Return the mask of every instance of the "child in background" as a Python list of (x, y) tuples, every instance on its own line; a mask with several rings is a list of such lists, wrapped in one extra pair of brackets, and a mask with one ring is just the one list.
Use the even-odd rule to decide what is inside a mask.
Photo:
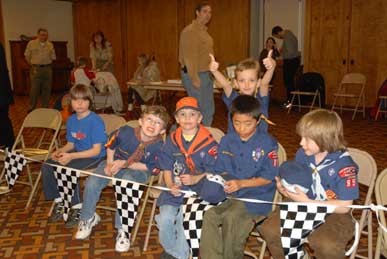
[(71, 76), (71, 81), (73, 85), (82, 84), (87, 86), (91, 86), (92, 81), (96, 76), (94, 72), (90, 71), (90, 70), (87, 66), (87, 58), (81, 56), (81, 57), (78, 58), (77, 67), (76, 69), (72, 71)]
[[(259, 78), (260, 66), (256, 60), (252, 59), (247, 59), (240, 62), (235, 69), (235, 74), (236, 78), (231, 83), (226, 79), (223, 74), (218, 71), (219, 65), (215, 60), (214, 56), (210, 53), (211, 61), (209, 69), (225, 91), (222, 97), (223, 102), (225, 103), (229, 111), (228, 116), (228, 132), (234, 131), (230, 114), (230, 108), (234, 99), (240, 95), (248, 95), (256, 97), (261, 103), (261, 111), (264, 116), (268, 117), (269, 101), (269, 83), (273, 75), (276, 63), (274, 59), (271, 58), (272, 52), (271, 50), (263, 61), (263, 63), (267, 70), (261, 81)], [(259, 129), (267, 132), (268, 127), (267, 122), (263, 121), (259, 125)], [(239, 93), (233, 89), (233, 84), (235, 84), (239, 90)]]
[[(314, 183), (311, 187), (313, 194), (316, 198), (312, 199), (296, 187), (296, 193), (288, 191), (277, 178), (277, 189), (282, 195), (295, 202), (310, 203), (316, 203), (329, 205), (344, 206), (351, 205), (355, 199), (359, 198), (359, 190), (357, 177), (358, 171), (358, 167), (346, 149), (343, 131), (343, 123), (336, 112), (320, 109), (309, 112), (303, 116), (296, 126), (297, 132), (301, 138), (301, 148), (297, 151), (295, 160), (299, 163), (310, 167), (314, 179)], [(332, 215), (327, 216), (324, 224), (319, 227), (308, 236), (308, 242), (310, 246), (314, 251), (314, 257), (321, 259), (340, 259), (345, 257), (345, 249), (348, 242), (352, 239), (354, 231), (354, 225), (348, 208), (342, 207), (337, 207)], [(277, 210), (259, 227), (259, 231), (267, 243), (270, 252), (273, 258), (284, 258), (283, 249), (281, 243), (279, 210)]]
[(160, 214), (156, 216), (156, 220), (159, 231), (159, 240), (164, 249), (161, 259), (187, 259), (189, 256), (189, 247), (184, 234), (182, 210), (183, 196), (179, 190), (187, 190), (195, 187), (200, 180), (205, 177), (207, 172), (212, 172), (217, 152), (217, 144), (209, 131), (204, 126), (200, 124), (203, 117), (200, 111), (197, 100), (192, 97), (184, 97), (177, 102), (176, 106), (175, 117), (176, 121), (179, 126), (167, 139), (166, 143), (159, 158), (160, 167), (163, 171), (164, 180), (167, 187), (172, 190), (169, 192), (163, 191), (157, 201), (157, 203), (160, 208)]
[[(138, 63), (139, 65), (134, 73), (133, 80), (140, 83), (159, 82), (160, 80), (160, 72), (157, 64), (154, 58), (149, 57), (145, 54), (140, 54), (138, 57)], [(144, 110), (146, 106), (145, 103), (153, 97), (155, 96), (156, 92), (155, 90), (147, 90), (141, 85), (137, 86), (133, 86), (128, 89), (128, 113), (133, 112), (133, 103), (136, 99), (137, 104), (141, 105), (141, 110)], [(133, 116), (131, 114), (127, 116)]]
[[(133, 128), (126, 125), (121, 127), (117, 131), (112, 133), (107, 145), (107, 160), (100, 163), (95, 173), (101, 175), (113, 176), (116, 178), (128, 180), (142, 183), (146, 183), (151, 174), (159, 172), (156, 162), (156, 157), (160, 150), (163, 143), (162, 135), (164, 134), (169, 120), (169, 116), (165, 108), (161, 106), (149, 106), (142, 114), (140, 119), (138, 128)], [(86, 183), (83, 198), (83, 206), (81, 212), (76, 239), (84, 239), (88, 238), (94, 226), (98, 224), (100, 218), (96, 212), (96, 205), (103, 189), (109, 184), (110, 180), (95, 176), (89, 176)], [(123, 229), (118, 211), (117, 210), (115, 220), (115, 226), (118, 231), (115, 248), (117, 252), (125, 252), (129, 250), (130, 246), (130, 240)]]
[[(96, 114), (90, 110), (92, 103), (92, 95), (89, 87), (85, 85), (76, 85), (70, 89), (71, 104), (72, 108), (75, 113), (69, 117), (66, 126), (66, 135), (67, 143), (62, 147), (53, 152), (47, 163), (58, 164), (77, 169), (83, 169), (94, 168), (104, 159), (106, 152), (104, 145), (106, 142), (105, 126), (103, 120)], [(49, 219), (49, 222), (54, 222), (60, 220), (63, 216), (63, 202), (60, 197), (54, 172), (54, 168), (47, 164), (43, 164), (41, 169), (42, 173), (43, 189), (46, 200), (55, 200), (55, 206), (52, 214)], [(80, 199), (80, 188), (78, 184), (72, 199), (72, 208), (65, 226), (72, 227), (78, 224), (80, 210), (82, 206)]]
[[(252, 96), (246, 95), (240, 95), (233, 101), (230, 111), (235, 131), (227, 133), (222, 139), (219, 145), (218, 156), (215, 167), (215, 172), (225, 176), (227, 180), (224, 185), (224, 191), (233, 197), (257, 199), (268, 201), (272, 201), (275, 193), (275, 185), (274, 180), (278, 173), (278, 162), (277, 153), (278, 145), (276, 140), (265, 132), (258, 130), (258, 126), (261, 120), (260, 102)], [(250, 203), (232, 199), (228, 199), (221, 204), (206, 211), (204, 215), (200, 248), (200, 255), (202, 259), (242, 259), (244, 255), (244, 248), (248, 237), (257, 219), (268, 214), (271, 210), (271, 204), (262, 204)]]

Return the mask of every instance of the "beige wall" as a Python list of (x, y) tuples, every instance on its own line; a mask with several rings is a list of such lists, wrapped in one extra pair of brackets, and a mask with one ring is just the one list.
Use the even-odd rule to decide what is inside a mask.
[(49, 39), (55, 41), (67, 41), (68, 57), (72, 60), (74, 60), (74, 52), (72, 3), (70, 2), (47, 0), (1, 0), (4, 28), (5, 45), (9, 70), (11, 71), (10, 51), (9, 40), (19, 40), (21, 34), (32, 36), (36, 35), (37, 30), (40, 26), (46, 28), (49, 32)]
[[(299, 8), (303, 6), (304, 0), (264, 0), (264, 16), (265, 20), (264, 37), (264, 41), (271, 35), (271, 31), (274, 26), (278, 25), (285, 29), (289, 29), (295, 34), (298, 39), (299, 43), (299, 50), (302, 50), (303, 36), (303, 9)], [(276, 39), (278, 47), (282, 45), (282, 41)]]

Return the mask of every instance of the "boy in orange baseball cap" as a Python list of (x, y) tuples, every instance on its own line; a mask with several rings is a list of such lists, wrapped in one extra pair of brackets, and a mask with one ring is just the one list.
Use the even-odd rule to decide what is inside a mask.
[(176, 105), (175, 116), (178, 128), (168, 136), (162, 152), (158, 159), (160, 168), (163, 172), (164, 181), (167, 187), (172, 190), (162, 192), (157, 201), (161, 213), (155, 217), (159, 230), (159, 240), (165, 251), (160, 258), (172, 258), (185, 259), (189, 257), (189, 247), (184, 235), (182, 208), (183, 196), (180, 190), (187, 190), (191, 189), (201, 180), (205, 177), (207, 172), (212, 172), (217, 153), (217, 143), (214, 139), (211, 134), (201, 123), (203, 117), (197, 100), (192, 97), (184, 97), (178, 101)]

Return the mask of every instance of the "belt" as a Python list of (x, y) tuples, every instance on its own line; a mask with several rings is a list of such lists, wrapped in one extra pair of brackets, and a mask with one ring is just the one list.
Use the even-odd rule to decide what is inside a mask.
[(32, 64), (32, 66), (37, 67), (47, 67), (53, 65), (51, 63), (49, 64)]
[(187, 71), (187, 67), (185, 66), (180, 69), (185, 73), (189, 72)]

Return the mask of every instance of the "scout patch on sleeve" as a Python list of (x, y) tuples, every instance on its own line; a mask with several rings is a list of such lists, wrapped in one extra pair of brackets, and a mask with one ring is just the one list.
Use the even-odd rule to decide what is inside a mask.
[(268, 154), (269, 159), (271, 159), (274, 167), (278, 167), (279, 165), (278, 156), (277, 151), (273, 150), (275, 151), (272, 151), (269, 153)]
[(327, 197), (329, 200), (333, 200), (337, 199), (337, 196), (335, 192), (334, 192), (330, 189), (329, 188), (326, 192)]
[(214, 146), (208, 150), (208, 154), (211, 156), (215, 157), (217, 154), (217, 146), (216, 145)]
[(346, 188), (352, 188), (356, 187), (357, 183), (356, 176), (351, 176), (347, 178), (345, 184)]
[(233, 157), (234, 155), (234, 154), (228, 151), (222, 150), (224, 151), (221, 151), (222, 154)]
[(339, 176), (342, 178), (350, 177), (351, 176), (355, 176), (357, 171), (356, 167), (352, 166), (351, 166), (343, 168), (339, 172)]

